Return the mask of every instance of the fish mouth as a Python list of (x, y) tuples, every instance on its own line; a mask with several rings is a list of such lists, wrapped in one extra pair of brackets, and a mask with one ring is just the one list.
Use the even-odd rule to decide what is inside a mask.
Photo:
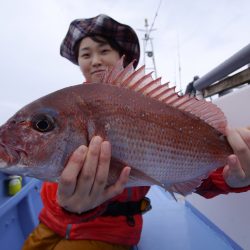
[(16, 147), (9, 145), (8, 146), (1, 142), (0, 143), (0, 168), (4, 168), (15, 165), (20, 161), (21, 157), (22, 153), (23, 154), (27, 155), (26, 151), (17, 147)]

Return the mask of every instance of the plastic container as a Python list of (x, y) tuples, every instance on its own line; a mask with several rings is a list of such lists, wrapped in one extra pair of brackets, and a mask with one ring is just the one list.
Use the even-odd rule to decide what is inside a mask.
[(40, 197), (40, 190), (42, 182), (36, 179), (26, 177), (22, 178), (21, 189), (17, 193), (13, 195), (9, 195), (9, 188), (12, 183), (9, 182), (14, 180), (10, 179), (8, 175), (0, 173), (0, 250), (20, 250), (22, 246), (24, 241), (30, 233), (38, 223), (38, 215), (41, 209), (42, 205)]

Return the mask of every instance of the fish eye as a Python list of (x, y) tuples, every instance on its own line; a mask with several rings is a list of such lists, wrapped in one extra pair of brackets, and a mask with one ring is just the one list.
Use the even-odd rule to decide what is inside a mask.
[(54, 129), (55, 127), (55, 123), (52, 117), (49, 116), (45, 114), (38, 114), (40, 115), (35, 115), (32, 119), (32, 127), (36, 130), (40, 132), (48, 132)]

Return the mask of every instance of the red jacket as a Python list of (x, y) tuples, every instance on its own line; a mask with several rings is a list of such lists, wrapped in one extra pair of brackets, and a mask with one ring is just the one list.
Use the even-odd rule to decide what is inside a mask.
[[(69, 239), (88, 239), (104, 241), (116, 244), (129, 245), (136, 245), (139, 241), (142, 228), (142, 215), (140, 214), (134, 215), (135, 226), (129, 225), (125, 216), (98, 216), (106, 209), (107, 203), (105, 203), (96, 208), (91, 211), (79, 215), (66, 212), (66, 211), (59, 206), (56, 199), (57, 187), (57, 183), (44, 183), (41, 194), (44, 205), (39, 217), (40, 221), (46, 225), (58, 234)], [(250, 186), (243, 188), (230, 188), (225, 182), (222, 175), (222, 167), (211, 174), (208, 179), (205, 180), (196, 192), (206, 198), (211, 198), (220, 194), (226, 194), (230, 192), (242, 192), (250, 190)], [(136, 187), (125, 189), (122, 194), (112, 199), (112, 201), (118, 201), (122, 202), (131, 201), (136, 201), (140, 200), (145, 196), (149, 189), (149, 187)]]

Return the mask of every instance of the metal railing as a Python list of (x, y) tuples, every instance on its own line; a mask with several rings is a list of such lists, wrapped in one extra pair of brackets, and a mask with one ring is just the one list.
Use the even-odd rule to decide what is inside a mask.
[(194, 85), (193, 85), (196, 90), (202, 90), (204, 89), (213, 83), (220, 80), (225, 77), (229, 75), (229, 74), (246, 65), (250, 63), (250, 42), (249, 44), (236, 53), (225, 61), (203, 76), (194, 82)]

